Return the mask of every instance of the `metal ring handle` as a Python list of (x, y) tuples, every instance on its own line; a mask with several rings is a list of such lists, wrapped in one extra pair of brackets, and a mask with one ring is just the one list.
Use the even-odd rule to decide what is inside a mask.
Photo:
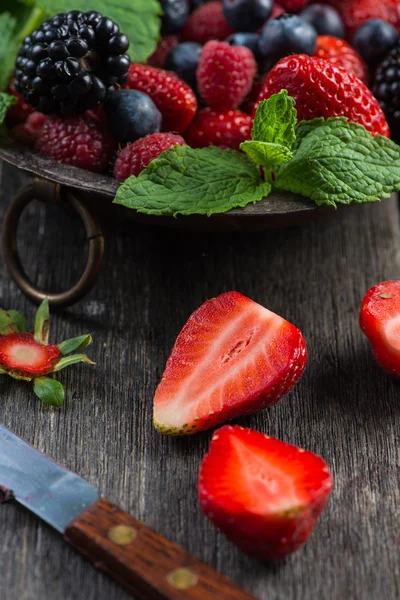
[(11, 276), (17, 285), (29, 298), (38, 303), (47, 297), (51, 305), (55, 307), (64, 307), (74, 304), (85, 296), (93, 286), (98, 276), (104, 252), (104, 240), (99, 223), (96, 217), (90, 210), (83, 198), (68, 191), (67, 200), (82, 219), (89, 242), (89, 250), (87, 263), (84, 271), (80, 279), (71, 289), (58, 293), (48, 293), (39, 289), (29, 279), (22, 266), (17, 247), (17, 232), (19, 220), (24, 210), (33, 199), (41, 199), (41, 192), (48, 187), (51, 193), (44, 193), (45, 200), (59, 198), (59, 185), (39, 181), (29, 185), (15, 196), (4, 217), (2, 232), (2, 245), (4, 260), (9, 270)]

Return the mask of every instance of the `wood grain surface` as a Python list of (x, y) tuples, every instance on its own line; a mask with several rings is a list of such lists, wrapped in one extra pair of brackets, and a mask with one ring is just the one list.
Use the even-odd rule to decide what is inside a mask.
[[(52, 411), (37, 402), (28, 385), (0, 378), (0, 421), (43, 451), (98, 486), (103, 494), (160, 533), (179, 544), (232, 579), (261, 600), (354, 600), (397, 599), (400, 595), (400, 384), (386, 377), (376, 365), (358, 325), (358, 312), (364, 292), (377, 281), (400, 276), (399, 217), (396, 200), (387, 200), (379, 204), (348, 208), (296, 228), (253, 233), (208, 234), (177, 232), (105, 220), (106, 257), (99, 283), (85, 300), (54, 317), (51, 342), (91, 330), (95, 343), (87, 351), (97, 366), (78, 365), (59, 374), (68, 394), (64, 409)], [(308, 342), (309, 362), (303, 378), (289, 395), (270, 410), (237, 421), (318, 453), (328, 461), (335, 478), (335, 488), (328, 506), (305, 548), (283, 561), (267, 565), (247, 558), (225, 539), (197, 509), (196, 484), (200, 462), (209, 445), (211, 432), (183, 439), (161, 437), (151, 426), (152, 396), (177, 333), (191, 312), (204, 300), (235, 288), (300, 326)], [(0, 508), (0, 597), (9, 600), (127, 600), (130, 596), (108, 578), (94, 570), (51, 529), (18, 507), (6, 504)], [(25, 263), (41, 285), (58, 288), (72, 284), (84, 264), (83, 230), (76, 218), (54, 207), (32, 205), (21, 225), (20, 244)], [(24, 311), (33, 320), (34, 308), (15, 287), (0, 264), (0, 305)], [(1, 183), (0, 215), (23, 180), (21, 173), (4, 165)]]

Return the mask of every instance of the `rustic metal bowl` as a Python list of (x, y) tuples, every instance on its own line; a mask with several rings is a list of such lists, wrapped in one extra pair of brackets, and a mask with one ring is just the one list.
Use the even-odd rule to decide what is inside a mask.
[[(110, 176), (95, 174), (88, 171), (62, 164), (38, 154), (8, 138), (0, 140), (0, 159), (34, 175), (33, 181), (13, 199), (4, 218), (3, 225), (3, 255), (11, 275), (19, 287), (32, 299), (37, 302), (48, 296), (51, 305), (60, 307), (70, 305), (82, 298), (90, 289), (96, 281), (104, 252), (104, 240), (96, 214), (98, 212), (113, 215), (120, 215), (124, 218), (164, 227), (208, 231), (226, 231), (255, 230), (292, 224), (319, 214), (324, 209), (318, 209), (315, 204), (303, 197), (288, 193), (273, 193), (267, 198), (255, 204), (208, 217), (200, 215), (169, 217), (148, 216), (112, 203), (113, 199), (118, 188), (118, 182)], [(37, 288), (26, 275), (20, 262), (17, 250), (17, 230), (19, 218), (27, 205), (34, 199), (49, 202), (69, 202), (82, 218), (89, 242), (89, 253), (87, 265), (81, 278), (73, 288), (65, 292), (54, 294), (47, 293)]]

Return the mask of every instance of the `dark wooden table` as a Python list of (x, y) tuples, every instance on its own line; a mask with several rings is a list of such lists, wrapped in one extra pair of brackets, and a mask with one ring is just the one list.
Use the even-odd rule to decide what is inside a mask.
[[(94, 343), (87, 353), (97, 364), (93, 367), (79, 365), (59, 375), (68, 393), (64, 409), (51, 411), (36, 400), (27, 385), (0, 377), (0, 421), (40, 449), (100, 487), (101, 492), (152, 527), (228, 575), (261, 600), (359, 599), (400, 598), (400, 386), (378, 370), (358, 325), (359, 304), (366, 290), (377, 281), (400, 277), (399, 212), (395, 199), (378, 204), (344, 209), (324, 219), (288, 229), (250, 233), (208, 234), (176, 232), (104, 220), (107, 252), (99, 283), (84, 301), (54, 316), (51, 339), (55, 341), (88, 331), (93, 333)], [(197, 509), (196, 482), (200, 462), (209, 445), (211, 432), (184, 439), (165, 438), (152, 427), (152, 397), (176, 335), (191, 312), (206, 299), (233, 288), (240, 291), (300, 326), (307, 340), (309, 352), (308, 368), (296, 388), (273, 409), (237, 421), (322, 455), (332, 468), (336, 484), (329, 504), (307, 546), (284, 561), (267, 565), (249, 559), (232, 546)], [(10, 504), (0, 508), (0, 598), (6, 600), (126, 600), (129, 596), (64, 545), (56, 533), (29, 514)], [(77, 218), (56, 208), (33, 205), (21, 224), (21, 252), (33, 276), (45, 287), (69, 286), (79, 274), (84, 261), (83, 232)], [(33, 319), (34, 306), (19, 292), (0, 263), (0, 306), (19, 309)], [(24, 179), (20, 172), (4, 165), (1, 182), (0, 215)]]

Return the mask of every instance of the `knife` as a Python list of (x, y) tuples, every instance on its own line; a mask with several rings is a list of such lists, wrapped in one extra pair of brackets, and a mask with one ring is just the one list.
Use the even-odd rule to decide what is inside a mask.
[(240, 589), (230, 580), (188, 553), (182, 548), (159, 535), (100, 495), (99, 491), (79, 476), (67, 470), (25, 442), (0, 424), (0, 503), (12, 500), (28, 509), (62, 534), (65, 541), (91, 561), (95, 567), (107, 573), (138, 598), (145, 600), (256, 600), (253, 596)]

